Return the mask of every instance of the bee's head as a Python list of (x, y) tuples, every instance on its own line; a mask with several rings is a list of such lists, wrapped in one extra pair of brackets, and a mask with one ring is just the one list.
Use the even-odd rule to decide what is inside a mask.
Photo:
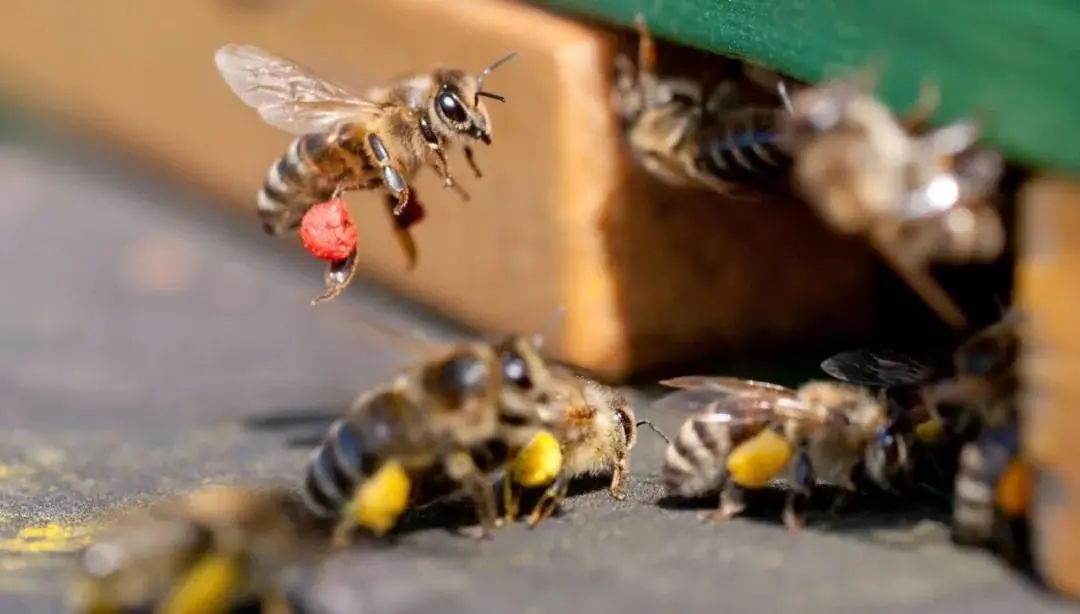
[(485, 97), (504, 102), (503, 96), (483, 90), (484, 79), (499, 66), (514, 57), (515, 53), (511, 53), (494, 62), (474, 77), (461, 71), (453, 70), (444, 70), (437, 73), (436, 80), (438, 88), (431, 103), (434, 116), (439, 120), (435, 123), (442, 127), (447, 136), (468, 137), (487, 144), (491, 144), (491, 126), (489, 114), (479, 98)]
[(532, 395), (536, 390), (547, 389), (551, 375), (546, 362), (540, 355), (537, 348), (528, 337), (514, 336), (503, 341), (496, 346), (501, 366), (503, 383), (507, 386), (527, 394)]
[(873, 84), (863, 79), (838, 80), (824, 83), (815, 87), (802, 88), (789, 98), (785, 87), (781, 87), (780, 94), (787, 112), (781, 116), (780, 132), (782, 139), (789, 147), (796, 148), (818, 135), (828, 132), (848, 124), (854, 114), (867, 101), (872, 100)]

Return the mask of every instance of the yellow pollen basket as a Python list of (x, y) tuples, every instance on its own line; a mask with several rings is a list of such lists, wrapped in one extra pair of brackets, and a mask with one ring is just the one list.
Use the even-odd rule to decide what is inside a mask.
[(209, 554), (197, 561), (158, 610), (162, 614), (188, 614), (198, 612), (224, 612), (228, 610), (240, 581), (241, 572), (237, 561), (233, 558), (221, 555)]
[(356, 523), (378, 535), (382, 535), (392, 529), (400, 515), (404, 512), (408, 504), (411, 485), (409, 477), (399, 463), (391, 460), (387, 462), (357, 489), (354, 498), (354, 516)]
[(738, 445), (728, 456), (726, 467), (732, 480), (738, 485), (749, 488), (759, 488), (764, 486), (787, 466), (792, 456), (792, 447), (786, 438), (768, 428)]
[(1031, 505), (1032, 483), (1032, 477), (1030, 469), (1025, 462), (1019, 459), (1014, 459), (999, 478), (996, 489), (996, 502), (999, 509), (1004, 516), (1015, 518), (1026, 516)]
[(943, 435), (943, 426), (940, 421), (933, 419), (928, 419), (915, 426), (915, 434), (918, 440), (923, 443), (933, 443), (939, 441)]
[(562, 453), (560, 444), (554, 436), (548, 431), (540, 431), (514, 458), (511, 469), (511, 477), (514, 482), (528, 488), (543, 486), (551, 482), (555, 479), (562, 467)]

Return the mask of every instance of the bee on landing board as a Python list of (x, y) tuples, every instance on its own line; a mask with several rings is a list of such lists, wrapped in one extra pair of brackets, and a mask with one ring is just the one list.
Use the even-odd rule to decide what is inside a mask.
[(671, 408), (692, 412), (666, 450), (663, 474), (669, 494), (685, 499), (720, 492), (720, 505), (716, 511), (701, 514), (703, 520), (720, 521), (732, 518), (745, 508), (744, 490), (763, 488), (778, 480), (790, 487), (783, 513), (784, 524), (793, 532), (803, 525), (804, 506), (816, 484), (829, 484), (850, 492), (857, 489), (856, 478), (861, 474), (883, 489), (893, 490), (893, 484), (908, 471), (909, 436), (890, 420), (883, 402), (865, 389), (826, 381), (809, 382), (795, 390), (773, 384), (732, 378), (691, 376), (664, 381), (664, 385), (679, 389), (657, 400), (657, 409)]
[[(613, 389), (590, 379), (558, 370), (552, 382), (553, 401), (540, 407), (541, 419), (547, 431), (555, 437), (561, 449), (561, 470), (532, 511), (529, 521), (531, 526), (535, 526), (551, 515), (565, 497), (571, 481), (577, 477), (611, 473), (609, 492), (614, 499), (621, 500), (625, 497), (622, 488), (628, 472), (630, 453), (636, 441), (637, 426), (648, 421), (637, 422), (631, 405), (625, 397)], [(517, 466), (511, 466), (509, 474), (503, 481), (506, 518), (513, 519), (517, 516), (518, 505), (515, 487), (526, 481), (521, 479)]]
[(1029, 514), (1033, 479), (1031, 469), (1020, 450), (1019, 380), (1016, 365), (1019, 353), (1021, 314), (1012, 313), (966, 340), (953, 352), (951, 372), (932, 368), (904, 355), (860, 350), (836, 354), (821, 365), (831, 375), (844, 381), (862, 385), (905, 389), (918, 388), (918, 394), (906, 396), (918, 440), (959, 456), (953, 487), (952, 531), (957, 542), (995, 546), (1009, 558), (1020, 563), (1026, 555), (1026, 521)]
[(865, 237), (945, 322), (962, 328), (965, 318), (953, 300), (925, 271), (928, 263), (989, 261), (999, 257), (1004, 245), (1003, 223), (993, 201), (1002, 170), (1002, 158), (993, 151), (975, 149), (979, 129), (973, 121), (963, 121), (927, 131), (923, 129), (936, 105), (936, 89), (924, 88), (916, 108), (901, 121), (873, 95), (869, 76), (835, 81), (800, 90), (785, 101), (790, 113), (784, 114), (780, 128), (782, 146), (794, 156), (793, 180), (796, 188), (830, 227), (841, 233)]
[(90, 613), (147, 611), (164, 612), (221, 612), (252, 605), (260, 606), (263, 612), (285, 613), (293, 611), (287, 598), (288, 572), (314, 558), (325, 537), (316, 520), (307, 515), (301, 502), (285, 491), (211, 487), (205, 488), (128, 516), (99, 538), (81, 554), (79, 564), (80, 578), (73, 593), (75, 610)]
[(393, 528), (406, 508), (429, 502), (428, 495), (434, 491), (445, 496), (447, 483), (470, 498), (476, 507), (482, 536), (500, 525), (493, 483), (495, 476), (526, 450), (533, 464), (524, 468), (533, 476), (532, 485), (548, 484), (560, 470), (561, 459), (553, 437), (544, 430), (539, 407), (552, 402), (551, 386), (552, 374), (531, 340), (515, 336), (494, 344), (475, 342), (459, 344), (442, 355), (412, 367), (388, 385), (359, 396), (343, 417), (332, 423), (324, 439), (312, 454), (301, 490), (308, 509), (318, 517), (338, 520), (338, 542), (356, 526), (379, 536)]
[[(362, 95), (316, 75), (294, 63), (252, 46), (229, 44), (216, 51), (215, 62), (224, 80), (242, 101), (255, 109), (267, 123), (299, 136), (289, 146), (286, 154), (271, 166), (256, 203), (266, 232), (279, 237), (296, 230), (306, 210), (347, 190), (384, 189), (395, 233), (411, 268), (416, 262), (416, 247), (409, 228), (423, 217), (423, 209), (409, 183), (420, 168), (429, 164), (443, 180), (444, 186), (456, 189), (463, 198), (468, 197), (452, 175), (445, 151), (460, 143), (476, 177), (482, 176), (473, 158), (472, 140), (491, 144), (491, 120), (481, 97), (504, 101), (502, 97), (483, 89), (485, 77), (515, 54), (504, 56), (474, 76), (460, 70), (442, 69), (403, 78), (390, 85), (370, 89)], [(316, 301), (334, 299), (350, 281), (356, 267), (356, 253), (330, 264), (326, 276), (327, 289)]]
[(655, 43), (640, 15), (637, 20), (639, 40), (637, 65), (624, 55), (616, 57), (615, 107), (623, 123), (630, 150), (639, 163), (652, 175), (671, 186), (706, 188), (725, 195), (744, 195), (746, 186), (767, 187), (774, 183), (785, 183), (792, 159), (779, 147), (777, 127), (784, 110), (779, 104), (773, 107), (741, 104), (733, 81), (722, 82), (716, 88), (707, 88), (701, 81), (659, 76), (656, 71)]

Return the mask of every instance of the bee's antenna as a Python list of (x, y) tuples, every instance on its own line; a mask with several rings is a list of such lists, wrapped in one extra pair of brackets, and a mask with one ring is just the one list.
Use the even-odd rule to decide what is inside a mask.
[(532, 335), (532, 344), (538, 351), (542, 348), (546, 336), (552, 332), (556, 325), (562, 321), (565, 315), (565, 306), (560, 304), (550, 315), (538, 331)]
[(484, 96), (498, 100), (505, 103), (505, 98), (498, 95), (483, 91), (483, 82), (486, 77), (498, 67), (516, 56), (518, 52), (511, 52), (491, 64), (482, 70), (477, 77), (476, 87), (477, 91), (474, 100), (474, 107), (479, 101), (479, 97)]
[(655, 433), (664, 440), (666, 444), (670, 445), (671, 441), (655, 424), (648, 420), (643, 419), (635, 422), (635, 427), (639, 427), (643, 425), (647, 426)]

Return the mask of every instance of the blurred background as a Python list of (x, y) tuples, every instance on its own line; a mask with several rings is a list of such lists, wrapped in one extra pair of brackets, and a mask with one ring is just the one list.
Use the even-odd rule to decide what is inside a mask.
[[(477, 333), (545, 331), (551, 354), (647, 399), (656, 376), (701, 369), (793, 383), (815, 373), (820, 357), (851, 344), (888, 341), (921, 348), (950, 334), (862, 243), (834, 236), (802, 205), (781, 197), (749, 204), (659, 186), (631, 164), (609, 101), (612, 58), (637, 44), (626, 26), (641, 11), (678, 65), (730, 71), (730, 63), (702, 50), (747, 58), (807, 81), (884, 55), (881, 92), (896, 107), (906, 106), (927, 73), (943, 82), (942, 119), (979, 109), (988, 119), (990, 139), (1021, 166), (1073, 171), (1080, 167), (1067, 129), (1078, 91), (1066, 58), (1076, 57), (1076, 11), (1040, 2), (1018, 23), (1003, 2), (987, 2), (976, 35), (964, 32), (973, 10), (957, 1), (857, 8), (842, 2), (782, 2), (767, 10), (754, 2), (570, 0), (530, 3), (494, 0), (225, 0), (159, 3), (7, 1), (0, 30), (0, 252), (4, 265), (0, 315), (0, 606), (11, 611), (54, 611), (61, 606), (53, 584), (104, 517), (116, 510), (205, 483), (293, 483), (309, 451), (304, 447), (353, 396), (398, 372), (412, 356), (393, 334), (447, 340)], [(721, 542), (685, 510), (657, 507), (661, 445), (650, 440), (636, 458), (630, 500), (615, 504), (593, 491), (569, 508), (588, 520), (555, 523), (535, 533), (514, 529), (500, 545), (479, 547), (424, 529), (383, 560), (337, 560), (318, 584), (340, 604), (372, 603), (372, 611), (508, 611), (527, 601), (542, 611), (650, 611), (681, 603), (683, 610), (759, 611), (762, 603), (806, 611), (953, 611), (976, 604), (986, 612), (1060, 608), (988, 559), (953, 549), (938, 525), (918, 524), (909, 510), (890, 511), (844, 528), (854, 540), (813, 533), (795, 544), (771, 524), (744, 525)], [(259, 45), (358, 90), (440, 65), (476, 72), (511, 49), (520, 55), (486, 81), (507, 103), (490, 102), (494, 143), (476, 151), (483, 178), (473, 179), (459, 151), (450, 161), (472, 198), (466, 203), (426, 171), (413, 183), (428, 212), (416, 229), (420, 264), (408, 271), (377, 194), (347, 196), (358, 228), (361, 277), (342, 298), (314, 309), (308, 302), (322, 290), (322, 267), (293, 240), (265, 236), (255, 215), (255, 194), (292, 137), (265, 124), (224, 85), (211, 59), (229, 41)], [(999, 263), (980, 268), (942, 271), (941, 278), (978, 320), (992, 320), (1012, 298), (1013, 246)], [(1003, 34), (1040, 39), (1028, 48), (1003, 44)], [(731, 600), (701, 589), (719, 584), (742, 592)], [(1048, 48), (1060, 49), (1061, 61), (1044, 61)], [(1008, 210), (1019, 179), (1007, 180)]]

